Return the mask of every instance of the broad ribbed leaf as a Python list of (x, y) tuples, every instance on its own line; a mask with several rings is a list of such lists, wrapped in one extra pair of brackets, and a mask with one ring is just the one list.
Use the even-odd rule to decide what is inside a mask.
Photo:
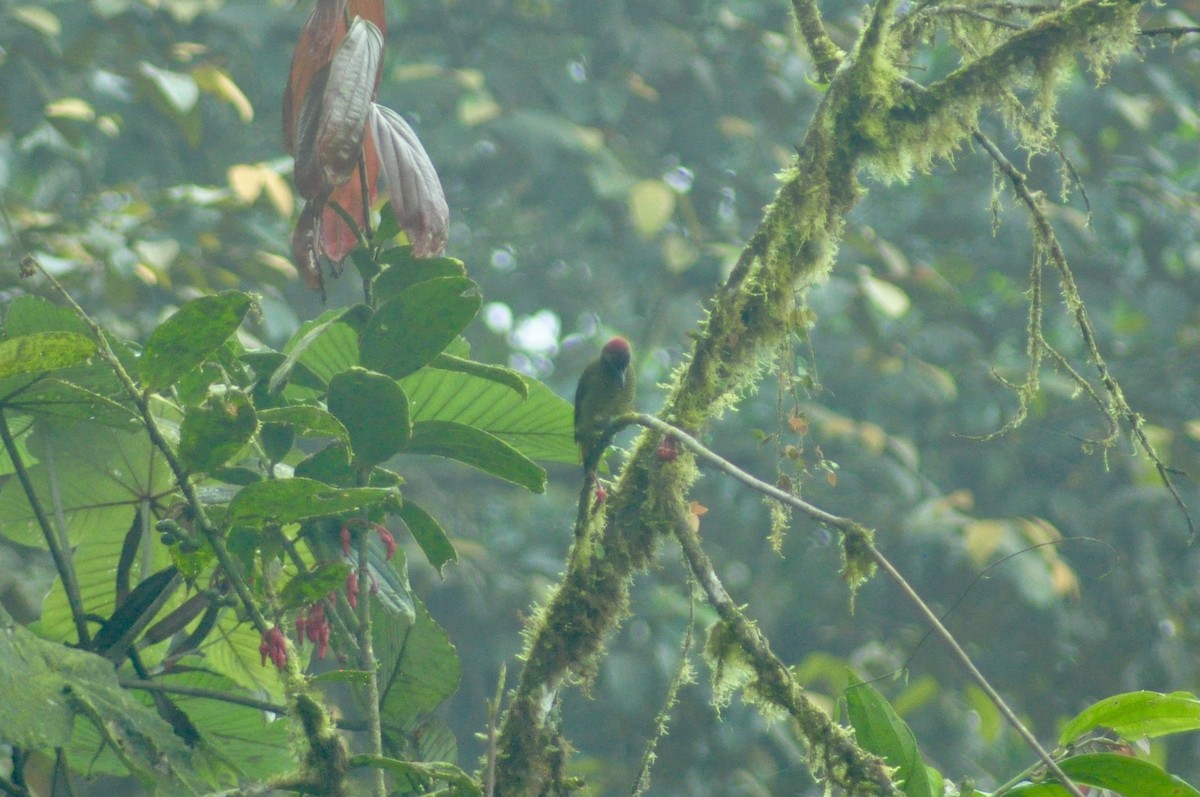
[(398, 113), (377, 104), (372, 104), (369, 119), (380, 161), (382, 174), (397, 222), (407, 235), (418, 257), (441, 255), (448, 239), (449, 210), (438, 175), (415, 132)]
[(414, 421), (451, 421), (485, 431), (504, 441), (530, 459), (570, 463), (579, 462), (579, 451), (574, 441), (572, 405), (539, 382), (527, 381), (528, 397), (523, 397), (505, 384), (472, 373), (425, 368), (400, 381), (409, 398), (411, 416)]
[(461, 665), (455, 649), (444, 630), (435, 622), (424, 605), (414, 595), (415, 621), (406, 627), (395, 624), (379, 631), (376, 652), (380, 665), (380, 706), (382, 718), (387, 725), (409, 727), (412, 722), (430, 713), (455, 692), (459, 684)]
[(539, 493), (544, 491), (546, 479), (545, 471), (504, 441), (478, 429), (451, 422), (439, 421), (414, 422), (412, 439), (406, 453), (436, 455), (461, 462)]

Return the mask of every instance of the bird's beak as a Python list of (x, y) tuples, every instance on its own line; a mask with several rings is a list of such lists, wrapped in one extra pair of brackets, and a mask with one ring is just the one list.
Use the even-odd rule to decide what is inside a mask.
[(628, 369), (621, 369), (620, 376), (620, 382), (622, 389), (626, 386), (628, 379)]

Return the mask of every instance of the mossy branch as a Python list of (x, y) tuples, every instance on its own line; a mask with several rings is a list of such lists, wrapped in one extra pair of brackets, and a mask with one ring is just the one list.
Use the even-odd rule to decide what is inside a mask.
[[(908, 91), (896, 63), (909, 54), (900, 52), (889, 28), (891, 2), (880, 4), (849, 61), (836, 71), (812, 118), (794, 164), (780, 175), (781, 186), (728, 278), (715, 295), (685, 364), (674, 374), (660, 417), (686, 432), (700, 431), (754, 386), (795, 324), (795, 297), (831, 269), (847, 214), (863, 194), (856, 175), (865, 167), (886, 178), (905, 177), (914, 165), (926, 166), (935, 158), (950, 156), (974, 131), (976, 116), (986, 100), (1002, 97), (1029, 66), (1050, 89), (1077, 51), (1091, 52), (1094, 64), (1103, 65), (1130, 46), (1140, 3), (1088, 0), (1044, 18), (925, 91)], [(559, 748), (546, 719), (561, 687), (573, 677), (586, 679), (593, 675), (605, 638), (626, 614), (631, 579), (652, 561), (660, 537), (673, 533), (679, 506), (697, 471), (690, 455), (669, 462), (655, 456), (658, 434), (642, 434), (607, 501), (588, 521), (584, 536), (601, 556), (572, 556), (564, 581), (528, 624), (524, 667), (498, 739), (497, 792), (508, 797), (539, 794), (550, 779)]]
[(845, 54), (828, 35), (822, 20), (816, 0), (792, 0), (792, 7), (797, 28), (804, 39), (816, 67), (819, 80), (823, 83), (829, 83), (832, 79), (843, 59)]

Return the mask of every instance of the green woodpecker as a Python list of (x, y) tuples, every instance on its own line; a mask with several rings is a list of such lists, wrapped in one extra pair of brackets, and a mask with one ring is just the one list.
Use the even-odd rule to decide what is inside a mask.
[(635, 376), (631, 364), (631, 350), (629, 342), (621, 337), (614, 337), (605, 344), (598, 358), (585, 368), (579, 380), (575, 395), (574, 412), (574, 426), (575, 440), (579, 444), (585, 472), (594, 475), (602, 454), (611, 441), (611, 435), (606, 435), (605, 430), (610, 421), (617, 416), (632, 411), (634, 406)]

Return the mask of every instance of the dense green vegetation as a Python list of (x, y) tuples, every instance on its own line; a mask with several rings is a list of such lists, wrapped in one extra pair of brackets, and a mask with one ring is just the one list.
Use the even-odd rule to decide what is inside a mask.
[[(1021, 775), (1041, 780), (1036, 758), (887, 578), (877, 574), (851, 595), (842, 576), (845, 537), (701, 465), (660, 455), (658, 433), (618, 435), (634, 462), (610, 455), (609, 523), (598, 513), (569, 559), (581, 479), (567, 400), (581, 369), (613, 333), (633, 341), (641, 410), (666, 415), (736, 465), (862, 527), (947, 624), (979, 667), (1073, 778), (1125, 794), (1196, 794), (1200, 715), (1194, 514), (1200, 505), (1200, 69), (1195, 0), (1149, 5), (979, 3), (823, 4), (826, 39), (797, 32), (791, 6), (759, 0), (391, 2), (379, 103), (407, 116), (440, 174), (451, 213), (447, 257), (415, 259), (383, 207), (378, 234), (321, 298), (299, 279), (289, 244), (300, 206), (280, 131), (281, 94), (307, 6), (257, 0), (0, 2), (0, 191), (4, 338), (0, 343), (0, 534), (5, 538), (0, 693), (19, 697), (0, 712), (4, 791), (38, 795), (111, 789), (114, 778), (167, 794), (294, 778), (279, 785), (341, 788), (342, 750), (369, 751), (367, 702), (378, 704), (389, 785), (398, 794), (486, 787), (489, 751), (499, 751), (502, 795), (585, 782), (596, 795), (629, 792), (686, 648), (695, 683), (681, 685), (651, 773), (653, 794), (819, 794), (818, 776), (871, 793), (874, 780), (811, 766), (823, 754), (803, 716), (757, 674), (746, 684), (737, 625), (689, 582), (676, 510), (686, 508), (718, 577), (813, 703), (857, 729), (857, 744), (899, 766), (906, 795), (935, 794), (941, 778), (992, 792)], [(1072, 293), (1061, 294), (1056, 245), (1071, 268), (1106, 370), (1098, 371)], [(1012, 186), (1019, 170), (1050, 225), (1052, 240)], [(357, 757), (349, 787), (367, 794), (372, 759)], [(507, 676), (503, 718), (489, 708), (504, 664)], [(560, 698), (548, 718), (527, 709), (551, 692)], [(985, 56), (1036, 47), (1029, 63)], [(1067, 749), (1099, 725), (1110, 740)], [(1066, 795), (1046, 784), (1005, 794)]]

